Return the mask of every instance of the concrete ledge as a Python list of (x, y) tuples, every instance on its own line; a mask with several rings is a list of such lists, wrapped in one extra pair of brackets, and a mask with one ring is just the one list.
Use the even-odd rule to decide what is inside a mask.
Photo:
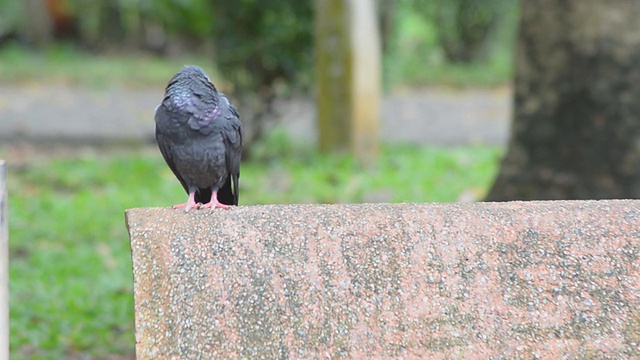
[(223, 211), (200, 210), (187, 213), (163, 208), (127, 210), (126, 217), (131, 239), (134, 279), (137, 355), (139, 359), (186, 358), (370, 358), (599, 358), (640, 357), (640, 200), (612, 201), (534, 202), (459, 204), (391, 204), (252, 206)]

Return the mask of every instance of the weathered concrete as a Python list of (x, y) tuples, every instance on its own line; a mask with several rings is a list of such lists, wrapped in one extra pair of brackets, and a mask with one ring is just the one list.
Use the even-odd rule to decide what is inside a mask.
[(198, 358), (404, 358), (637, 358), (640, 354), (640, 201), (521, 202), (503, 203), (249, 206), (223, 211), (200, 210), (186, 213), (165, 208), (127, 210), (127, 221), (131, 239), (135, 286), (137, 358), (141, 359)]
[(9, 359), (9, 273), (8, 238), (9, 234), (8, 229), (8, 193), (6, 183), (6, 162), (0, 159), (0, 359)]

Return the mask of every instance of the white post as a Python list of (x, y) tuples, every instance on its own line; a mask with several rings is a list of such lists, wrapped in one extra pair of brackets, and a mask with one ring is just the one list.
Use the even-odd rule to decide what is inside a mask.
[(380, 95), (381, 60), (380, 41), (375, 0), (316, 0), (315, 36), (316, 46), (316, 79), (318, 90), (317, 99), (319, 142), (321, 151), (350, 150), (360, 160), (365, 163), (372, 163), (378, 151), (378, 126)]
[(378, 148), (378, 130), (381, 87), (381, 42), (378, 21), (377, 9), (375, 0), (349, 0), (349, 11), (351, 27), (350, 39), (351, 43), (351, 55), (352, 67), (351, 78), (353, 90), (352, 97), (352, 128), (351, 137), (352, 150), (360, 159), (369, 164), (373, 164)]
[(8, 228), (8, 198), (6, 182), (6, 164), (4, 160), (0, 160), (0, 359), (9, 359), (9, 272), (8, 239), (9, 235)]

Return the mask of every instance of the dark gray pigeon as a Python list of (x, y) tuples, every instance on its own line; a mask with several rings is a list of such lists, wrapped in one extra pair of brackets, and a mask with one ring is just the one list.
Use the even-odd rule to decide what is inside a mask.
[(156, 108), (155, 117), (157, 142), (165, 161), (178, 179), (189, 196), (185, 204), (175, 205), (173, 209), (184, 208), (186, 212), (193, 208), (228, 208), (228, 205), (238, 205), (238, 185), (242, 143), (241, 123), (236, 109), (224, 94), (218, 92), (204, 71), (200, 67), (188, 65), (181, 69), (168, 83), (162, 103)]

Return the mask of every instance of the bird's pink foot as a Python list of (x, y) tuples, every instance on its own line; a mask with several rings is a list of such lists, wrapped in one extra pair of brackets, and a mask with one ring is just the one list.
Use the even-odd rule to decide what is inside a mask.
[(216, 201), (215, 202), (211, 202), (204, 204), (203, 204), (199, 207), (204, 208), (208, 208), (215, 209), (213, 208), (229, 209), (231, 205), (227, 205)]
[(195, 200), (195, 195), (196, 194), (193, 193), (189, 194), (189, 196), (188, 200), (186, 203), (175, 205), (171, 208), (176, 209), (180, 209), (184, 208), (186, 213), (187, 212), (193, 208), (200, 208), (201, 204), (196, 203)]
[(205, 204), (201, 205), (201, 208), (207, 208), (216, 209), (214, 208), (229, 209), (231, 205), (227, 205), (219, 202), (217, 198), (217, 192), (213, 192), (211, 198), (210, 202), (209, 202)]

